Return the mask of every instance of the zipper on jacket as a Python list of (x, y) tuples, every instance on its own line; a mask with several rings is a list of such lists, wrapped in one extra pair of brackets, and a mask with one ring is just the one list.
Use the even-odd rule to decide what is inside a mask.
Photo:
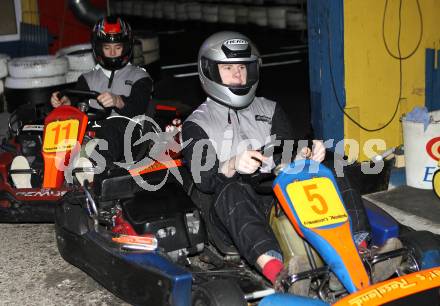
[(109, 76), (108, 88), (111, 88), (115, 72), (113, 69), (111, 72), (110, 78)]

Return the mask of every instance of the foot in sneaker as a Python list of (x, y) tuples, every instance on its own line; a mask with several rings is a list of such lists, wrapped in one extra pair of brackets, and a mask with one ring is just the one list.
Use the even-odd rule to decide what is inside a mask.
[[(83, 171), (79, 172), (76, 172), (75, 175), (78, 181), (81, 185), (82, 186), (84, 185), (84, 181), (86, 180), (90, 183), (93, 182), (94, 176), (94, 172), (92, 171)], [(93, 165), (89, 159), (85, 157), (79, 157), (76, 163), (74, 168), (93, 168)]]
[[(373, 267), (372, 273), (372, 277), (373, 283), (376, 283), (387, 279), (391, 277), (395, 272), (401, 263), (403, 257), (399, 256), (399, 257), (392, 258), (381, 262), (376, 263)], [(378, 249), (375, 253), (377, 254), (381, 254), (402, 248), (403, 246), (401, 241), (397, 238), (391, 238), (386, 241), (384, 245)]]
[[(16, 188), (32, 188), (31, 183), (31, 174), (29, 173), (14, 173), (16, 174), (11, 174), (11, 178)], [(13, 170), (30, 170), (30, 168), (28, 160), (23, 156), (16, 156), (13, 160), (10, 169)]]

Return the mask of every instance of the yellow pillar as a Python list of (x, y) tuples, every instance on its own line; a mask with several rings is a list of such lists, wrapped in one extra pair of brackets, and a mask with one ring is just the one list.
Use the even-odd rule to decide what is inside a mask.
[[(440, 28), (437, 21), (440, 10), (440, 1), (434, 0), (370, 0), (366, 1), (352, 0), (344, 0), (344, 55), (346, 102), (345, 111), (359, 124), (366, 129), (361, 128), (344, 115), (344, 138), (357, 140), (360, 145), (360, 151), (359, 160), (365, 160), (369, 158), (362, 149), (366, 141), (370, 139), (384, 139), (387, 149), (402, 144), (402, 134), (400, 118), (404, 113), (411, 111), (414, 106), (425, 106), (425, 48), (439, 48), (440, 40)], [(400, 45), (401, 57), (405, 57), (414, 52), (409, 58), (402, 60), (402, 83), (401, 94), (402, 98), (399, 104), (400, 80), (400, 61), (391, 55), (398, 56), (399, 10), (400, 1), (402, 3), (401, 12)], [(379, 129), (390, 121), (397, 107), (397, 112), (393, 120), (386, 127)], [(385, 41), (392, 55), (387, 52)], [(370, 130), (381, 129), (377, 131), (366, 131)], [(386, 4), (386, 14), (384, 14)]]

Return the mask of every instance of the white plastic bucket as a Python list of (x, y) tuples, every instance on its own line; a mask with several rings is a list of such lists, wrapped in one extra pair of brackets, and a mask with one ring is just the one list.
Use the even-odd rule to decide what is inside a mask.
[(423, 189), (432, 189), (432, 180), (433, 174), (437, 167), (438, 160), (440, 159), (440, 111), (429, 112), (434, 122), (429, 124), (425, 131), (423, 123), (408, 121), (403, 118), (402, 123), (403, 127), (403, 131), (405, 158), (405, 168), (407, 185), (413, 187)]

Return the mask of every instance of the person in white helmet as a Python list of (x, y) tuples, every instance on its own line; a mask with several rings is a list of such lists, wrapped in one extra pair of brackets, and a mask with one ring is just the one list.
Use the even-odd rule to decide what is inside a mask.
[[(184, 122), (182, 132), (183, 141), (188, 143), (183, 150), (184, 159), (192, 174), (197, 189), (202, 192), (213, 194), (213, 201), (203, 217), (213, 224), (224, 241), (234, 245), (242, 256), (277, 287), (277, 280), (284, 270), (283, 259), (279, 245), (269, 225), (267, 216), (273, 202), (273, 196), (264, 196), (257, 193), (241, 176), (257, 171), (270, 160), (259, 151), (268, 142), (272, 134), (279, 140), (295, 139), (289, 120), (279, 104), (264, 98), (254, 96), (258, 85), (261, 60), (257, 49), (246, 36), (235, 32), (219, 32), (206, 39), (200, 49), (198, 57), (198, 70), (202, 86), (208, 97)], [(344, 178), (336, 178), (351, 218), (354, 233), (363, 236), (370, 231), (360, 196)], [(318, 162), (325, 160), (326, 152), (323, 142), (314, 139), (312, 148), (305, 147), (300, 150), (296, 158), (308, 158)], [(308, 260), (305, 256), (295, 255), (288, 265), (291, 272), (296, 273), (311, 269)], [(295, 282), (290, 291), (296, 294), (307, 295), (309, 289), (310, 279)], [(213, 166), (207, 169), (206, 165), (211, 162)], [(392, 243), (393, 249), (397, 247)]]

